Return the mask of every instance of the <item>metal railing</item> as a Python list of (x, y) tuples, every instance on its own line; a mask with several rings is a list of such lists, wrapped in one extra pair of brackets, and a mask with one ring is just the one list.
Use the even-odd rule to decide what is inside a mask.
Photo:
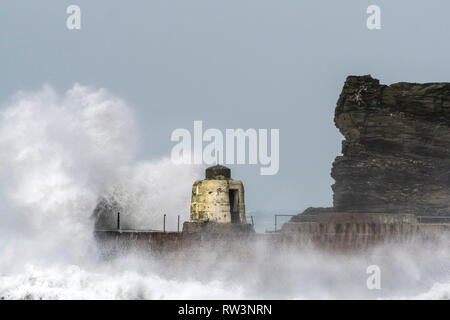
[[(166, 232), (166, 214), (163, 215), (163, 226), (162, 230), (152, 229), (130, 229), (132, 230), (122, 229), (121, 227), (120, 212), (118, 212), (117, 215), (117, 225), (116, 229), (97, 229), (94, 231), (99, 232), (112, 232), (110, 231), (119, 232)], [(177, 218), (177, 232), (180, 233), (180, 215), (178, 215)]]
[[(450, 216), (416, 216), (417, 219), (419, 223), (450, 223)], [(266, 229), (266, 233), (276, 233), (281, 231), (281, 229), (278, 229), (278, 217), (292, 217), (297, 216), (299, 215), (283, 214), (275, 214), (274, 217), (274, 230), (270, 230)], [(308, 221), (317, 221), (317, 216), (307, 216), (309, 217), (303, 217)], [(300, 221), (302, 219), (301, 214), (299, 217)]]
[(441, 223), (450, 223), (450, 216), (418, 216), (416, 217), (419, 223), (434, 223), (432, 222)]
[[(163, 226), (162, 230), (152, 229), (130, 229), (132, 230), (122, 229), (121, 227), (120, 212), (118, 212), (117, 215), (117, 227), (114, 229), (97, 229), (94, 231), (103, 232), (112, 232), (110, 231), (119, 232), (166, 232), (166, 219), (167, 215), (163, 213)], [(247, 223), (252, 225), (253, 227), (254, 225), (254, 220), (253, 216), (249, 216), (251, 217), (246, 217), (246, 219)], [(176, 232), (180, 233), (180, 215), (178, 215), (177, 218), (177, 230)]]
[(277, 226), (278, 221), (278, 217), (292, 217), (297, 215), (289, 214), (275, 214), (274, 217), (274, 230), (267, 230), (266, 228), (266, 233), (276, 233), (281, 231), (281, 229), (278, 229)]
[[(95, 231), (100, 231), (108, 232), (106, 231), (133, 232), (166, 232), (166, 214), (163, 215), (163, 223), (162, 230), (152, 229), (131, 229), (133, 230), (122, 229), (121, 226), (120, 212), (117, 213), (117, 229), (96, 229)], [(450, 223), (450, 216), (416, 216), (418, 223)], [(288, 214), (274, 214), (274, 229), (270, 230), (266, 229), (265, 232), (268, 233), (276, 233), (281, 231), (281, 229), (278, 229), (278, 217), (293, 217), (298, 215)], [(254, 220), (253, 216), (249, 216), (251, 217), (246, 217), (246, 222), (254, 226)], [(177, 230), (176, 232), (180, 233), (180, 214), (177, 217)], [(308, 219), (312, 219), (313, 217), (315, 221), (317, 217), (309, 216)]]

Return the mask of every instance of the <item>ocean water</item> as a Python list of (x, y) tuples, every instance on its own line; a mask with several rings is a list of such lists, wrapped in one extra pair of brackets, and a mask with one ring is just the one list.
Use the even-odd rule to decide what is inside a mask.
[[(102, 258), (101, 251), (93, 238), (94, 222), (91, 215), (100, 198), (114, 198), (123, 209), (120, 216), (127, 227), (161, 229), (163, 213), (167, 213), (167, 228), (176, 231), (176, 216), (180, 214), (182, 221), (188, 219), (191, 184), (194, 180), (202, 177), (202, 167), (175, 165), (167, 157), (144, 162), (136, 160), (140, 138), (133, 110), (126, 102), (103, 89), (97, 89), (75, 84), (69, 91), (60, 94), (48, 85), (34, 92), (19, 92), (2, 105), (0, 117), (0, 299), (206, 299), (251, 298), (304, 299), (366, 298), (399, 299), (450, 299), (450, 253), (448, 238), (432, 243), (412, 243), (402, 246), (383, 246), (363, 255), (342, 255), (314, 251), (306, 248), (293, 253), (279, 252), (268, 257), (266, 248), (262, 245), (256, 249), (255, 257), (247, 262), (223, 257), (218, 253), (205, 252), (184, 261), (151, 257), (141, 252), (126, 253), (109, 259)], [(381, 271), (381, 289), (369, 290), (366, 284), (369, 275), (366, 271), (369, 265), (378, 265)]]

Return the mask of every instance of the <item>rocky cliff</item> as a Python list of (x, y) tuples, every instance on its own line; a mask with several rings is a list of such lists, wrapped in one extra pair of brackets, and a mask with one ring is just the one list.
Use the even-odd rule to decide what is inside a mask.
[(418, 215), (450, 215), (450, 83), (429, 83), (425, 84), (407, 83), (397, 83), (389, 86), (381, 84), (370, 76), (349, 76), (346, 81), (335, 110), (335, 124), (345, 138), (342, 144), (342, 156), (338, 156), (334, 161), (331, 175), (336, 181), (332, 187), (334, 194), (334, 211), (388, 213), (412, 213)]

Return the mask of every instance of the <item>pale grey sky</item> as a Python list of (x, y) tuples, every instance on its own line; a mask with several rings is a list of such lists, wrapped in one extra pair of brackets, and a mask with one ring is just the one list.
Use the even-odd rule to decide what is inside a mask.
[[(105, 88), (124, 99), (135, 108), (143, 137), (141, 159), (150, 159), (170, 154), (173, 144), (169, 136), (175, 128), (192, 129), (194, 120), (202, 120), (205, 128), (280, 128), (280, 172), (274, 176), (259, 176), (259, 166), (232, 166), (232, 176), (245, 181), (247, 209), (301, 210), (309, 206), (330, 206), (332, 201), (330, 169), (334, 159), (340, 152), (342, 138), (333, 123), (334, 108), (346, 76), (369, 74), (387, 84), (400, 81), (425, 82), (450, 81), (450, 43), (448, 39), (450, 24), (450, 2), (444, 0), (416, 1), (412, 0), (382, 1), (348, 0), (339, 1), (295, 0), (103, 0), (41, 1), (3, 0), (0, 5), (0, 100), (4, 101), (17, 90), (34, 90), (47, 83), (62, 91), (72, 87), (75, 82)], [(66, 29), (66, 7), (70, 4), (80, 5), (82, 12), (82, 28), (79, 32)], [(366, 7), (374, 3), (381, 7), (382, 30), (369, 31), (366, 27)]]

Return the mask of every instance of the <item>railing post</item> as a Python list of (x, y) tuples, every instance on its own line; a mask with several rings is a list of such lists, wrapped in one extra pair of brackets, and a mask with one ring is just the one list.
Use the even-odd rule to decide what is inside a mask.
[(117, 229), (120, 230), (120, 212), (118, 212), (117, 215)]
[(164, 214), (163, 221), (163, 232), (165, 232), (166, 218), (166, 214)]
[(274, 232), (278, 231), (277, 230), (277, 214), (275, 214), (275, 225)]
[(253, 217), (252, 215), (251, 218), (252, 226), (254, 226), (254, 222)]
[(178, 224), (177, 228), (177, 231), (180, 232), (180, 215), (178, 215), (178, 219), (177, 226)]

